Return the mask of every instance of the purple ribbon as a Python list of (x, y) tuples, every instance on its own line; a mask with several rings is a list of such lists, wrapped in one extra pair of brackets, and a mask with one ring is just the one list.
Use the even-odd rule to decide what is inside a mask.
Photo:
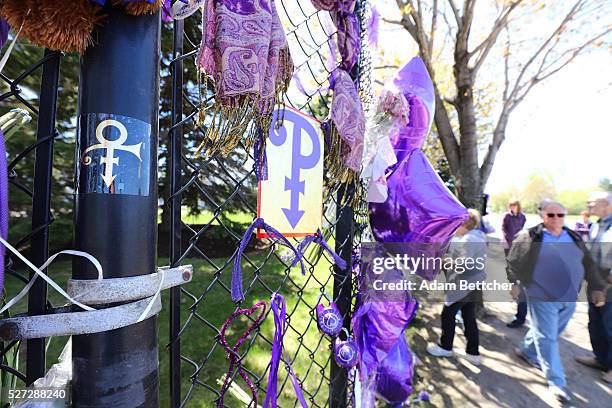
[(308, 236), (302, 240), (298, 246), (297, 251), (299, 255), (296, 257), (291, 265), (293, 267), (297, 262), (302, 261), (305, 255), (305, 252), (310, 244), (314, 242), (320, 246), (326, 251), (328, 252), (333, 259), (335, 264), (341, 269), (344, 270), (347, 265), (346, 261), (337, 254), (331, 248), (325, 240), (320, 230), (317, 230), (316, 235)]
[[(4, 240), (8, 240), (8, 225), (9, 219), (8, 196), (8, 173), (6, 152), (3, 133), (0, 129), (0, 234)], [(6, 248), (0, 244), (0, 294), (3, 293), (4, 283), (5, 253)]]
[[(238, 366), (238, 372), (245, 382), (251, 391), (255, 405), (257, 406), (258, 397), (257, 390), (255, 386), (248, 376), (246, 372), (239, 363), (240, 357), (238, 353), (240, 347), (246, 340), (254, 329), (259, 326), (265, 316), (266, 304), (263, 299), (248, 309), (238, 309), (226, 320), (221, 329), (219, 335), (219, 342), (225, 350), (230, 363), (228, 370), (225, 377), (224, 382), (220, 391), (220, 396), (216, 406), (219, 408), (224, 408), (224, 398), (225, 394), (229, 388), (231, 375), (235, 367)], [(259, 314), (252, 323), (240, 337), (234, 346), (230, 347), (225, 336), (225, 332), (234, 320), (241, 315), (251, 316), (257, 309), (261, 309)]]
[[(262, 218), (257, 218), (248, 228), (242, 238), (239, 247), (237, 251), (232, 273), (231, 294), (232, 301), (236, 302), (244, 299), (242, 280), (242, 276), (241, 261), (243, 253), (247, 246), (251, 236), (256, 228), (265, 230), (270, 237), (278, 239), (279, 243), (289, 248), (295, 253), (296, 257), (300, 257), (300, 254), (284, 235), (269, 225), (265, 223)], [(306, 274), (303, 262), (300, 262), (302, 273), (304, 276)]]
[(271, 297), (271, 307), (274, 316), (275, 332), (273, 341), (271, 362), (265, 401), (262, 408), (277, 408), (277, 404), (278, 392), (277, 388), (278, 378), (278, 369), (282, 358), (287, 367), (296, 396), (303, 408), (307, 408), (307, 404), (298, 380), (289, 362), (283, 355), (283, 339), (287, 329), (286, 316), (286, 304), (283, 296), (277, 293), (273, 293)]

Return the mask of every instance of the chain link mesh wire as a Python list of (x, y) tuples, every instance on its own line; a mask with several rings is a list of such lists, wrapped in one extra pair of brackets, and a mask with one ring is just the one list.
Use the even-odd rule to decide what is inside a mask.
[[(201, 35), (200, 12), (184, 22), (183, 47), (176, 48), (183, 26), (175, 24), (175, 46), (175, 53), (167, 66), (174, 66), (173, 83), (180, 88), (178, 111), (183, 113), (170, 127), (169, 140), (183, 150), (168, 152), (169, 157), (181, 158), (168, 171), (181, 171), (180, 181), (167, 196), (165, 211), (169, 211), (174, 199), (174, 216), (179, 216), (179, 201), (181, 221), (168, 234), (170, 240), (181, 241), (180, 249), (170, 259), (171, 265), (194, 264), (194, 281), (180, 288), (180, 294), (171, 305), (180, 309), (180, 324), (170, 325), (170, 360), (180, 355), (180, 368), (174, 365), (167, 380), (178, 385), (171, 396), (173, 406), (215, 407), (220, 396), (221, 383), (230, 364), (219, 341), (220, 327), (237, 307), (248, 308), (259, 300), (269, 301), (272, 293), (277, 292), (286, 298), (288, 327), (284, 339), (284, 362), (290, 362), (299, 379), (307, 402), (311, 407), (350, 406), (351, 384), (332, 378), (332, 339), (320, 333), (316, 324), (315, 307), (320, 303), (328, 305), (332, 300), (349, 304), (344, 322), (350, 322), (351, 293), (340, 291), (342, 299), (334, 298), (334, 284), (341, 287), (347, 279), (351, 288), (355, 285), (351, 271), (339, 273), (328, 254), (314, 249), (309, 251), (305, 260), (306, 274), (302, 277), (299, 267), (289, 268), (292, 258), (272, 240), (252, 238), (242, 260), (245, 300), (238, 305), (231, 302), (230, 294), (232, 269), (239, 243), (247, 227), (256, 217), (256, 185), (252, 153), (242, 144), (226, 156), (193, 157), (192, 153), (201, 140), (205, 129), (196, 125), (202, 99), (205, 107), (213, 102), (210, 94), (199, 96), (194, 66)], [(287, 35), (296, 69), (285, 103), (322, 121), (327, 118), (331, 101), (327, 93), (328, 79), (331, 69), (330, 42), (336, 40), (327, 12), (316, 10), (308, 1), (279, 0), (276, 7)], [(339, 192), (328, 190), (324, 199), (323, 218), (324, 236), (333, 248), (348, 244), (349, 251), (356, 249), (367, 226), (367, 204), (360, 195), (356, 200), (338, 200)], [(274, 330), (272, 313), (267, 309), (264, 321), (241, 347), (239, 365), (246, 371), (258, 390), (260, 405), (265, 398)], [(366, 109), (371, 103), (370, 60), (366, 45), (366, 20), (369, 7), (361, 0), (357, 8), (362, 27), (361, 56), (355, 78)], [(229, 407), (255, 407), (250, 391), (235, 369), (231, 373), (232, 385), (223, 403)], [(278, 387), (278, 405), (283, 408), (299, 406), (285, 364), (281, 362)], [(243, 317), (233, 323), (228, 333), (228, 344), (233, 345), (253, 319)], [(349, 215), (349, 230), (356, 231), (341, 237), (335, 232), (342, 215)], [(346, 401), (330, 401), (330, 382), (346, 389), (338, 394)], [(359, 195), (363, 189), (356, 186), (341, 186)], [(177, 81), (178, 62), (185, 81)], [(180, 142), (176, 138), (175, 129), (182, 129)], [(323, 185), (331, 185), (325, 173)], [(162, 406), (166, 403), (162, 390)], [(162, 382), (166, 379), (162, 370)]]
[[(52, 170), (54, 145), (59, 141), (64, 141), (66, 126), (56, 127), (56, 100), (58, 88), (60, 53), (40, 49), (28, 45), (18, 44), (14, 53), (19, 52), (24, 58), (17, 60), (13, 58), (0, 75), (0, 116), (18, 108), (27, 113), (33, 119), (5, 138), (7, 156), (9, 187), (9, 241), (13, 247), (23, 253), (35, 264), (42, 264), (48, 257), (50, 228), (58, 213), (52, 207), (51, 201), (52, 195), (62, 183), (55, 184)], [(23, 387), (44, 374), (46, 349), (51, 339), (35, 339), (27, 342), (27, 354), (23, 352), (21, 341), (14, 340), (10, 342), (0, 343), (0, 367), (3, 387)], [(7, 248), (5, 258), (4, 303), (27, 284), (33, 273)], [(29, 314), (44, 314), (53, 307), (47, 297), (45, 284), (40, 279), (30, 291), (28, 300), (3, 313), (2, 319), (27, 310)], [(15, 377), (10, 378), (9, 373)]]

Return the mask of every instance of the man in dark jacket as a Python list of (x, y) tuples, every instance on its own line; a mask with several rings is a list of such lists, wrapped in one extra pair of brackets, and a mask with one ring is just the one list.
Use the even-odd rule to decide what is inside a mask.
[(566, 389), (566, 382), (558, 345), (558, 339), (574, 313), (578, 294), (583, 279), (587, 279), (590, 298), (593, 303), (603, 305), (605, 301), (603, 291), (605, 284), (583, 241), (579, 235), (564, 226), (566, 210), (559, 202), (549, 201), (541, 205), (542, 211), (543, 223), (520, 233), (513, 243), (508, 256), (508, 279), (515, 284), (511, 292), (516, 299), (519, 292), (519, 285), (524, 289), (531, 317), (531, 326), (517, 352), (520, 357), (532, 364), (540, 367), (547, 379), (550, 391), (560, 402), (569, 402), (570, 397)]
[[(612, 290), (608, 290), (606, 304), (599, 307), (589, 302), (589, 322), (588, 327), (594, 356), (580, 356), (575, 359), (580, 363), (603, 371), (602, 378), (605, 382), (612, 383)], [(595, 194), (591, 196), (588, 203), (590, 212), (600, 218), (593, 227), (590, 239), (590, 249), (592, 257), (599, 268), (603, 279), (608, 282), (608, 286), (612, 285), (612, 192)]]

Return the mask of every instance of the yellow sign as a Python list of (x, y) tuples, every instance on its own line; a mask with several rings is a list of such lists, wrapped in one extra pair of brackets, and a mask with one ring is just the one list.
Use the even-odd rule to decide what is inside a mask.
[[(287, 237), (297, 237), (315, 234), (322, 224), (323, 162), (324, 143), (319, 121), (294, 109), (288, 107), (280, 114), (283, 119), (283, 125), (277, 129), (275, 125), (279, 112), (275, 111), (266, 147), (267, 167), (268, 179), (259, 183), (258, 200), (258, 216)], [(266, 231), (258, 231), (258, 237), (267, 237)]]

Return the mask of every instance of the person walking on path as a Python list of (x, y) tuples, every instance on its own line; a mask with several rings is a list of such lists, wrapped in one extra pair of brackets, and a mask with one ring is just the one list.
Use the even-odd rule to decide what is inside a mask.
[(576, 361), (587, 366), (604, 371), (601, 378), (606, 382), (612, 384), (612, 290), (608, 290), (612, 284), (611, 270), (612, 266), (612, 192), (596, 194), (590, 197), (588, 204), (590, 213), (600, 218), (592, 229), (590, 250), (593, 258), (598, 267), (603, 279), (607, 280), (607, 290), (606, 303), (602, 306), (598, 306), (592, 302), (589, 303), (589, 321), (588, 326), (594, 357), (576, 357)]
[[(445, 293), (445, 304), (441, 313), (442, 333), (439, 343), (430, 344), (426, 349), (429, 354), (439, 357), (450, 357), (454, 355), (453, 346), (456, 324), (455, 316), (460, 310), (463, 319), (464, 331), (467, 341), (466, 353), (458, 352), (465, 359), (476, 365), (480, 364), (479, 343), (479, 334), (476, 319), (476, 304), (478, 299), (476, 290), (452, 290)], [(446, 271), (447, 282), (455, 282), (458, 288), (460, 282), (473, 283), (485, 280), (486, 276), (484, 265), (487, 249), (487, 242), (485, 234), (480, 230), (480, 213), (474, 209), (468, 209), (469, 218), (459, 228), (449, 247), (448, 256), (454, 260), (465, 259), (481, 260), (480, 264), (475, 261), (468, 269), (467, 265), (457, 263), (452, 271)]]
[[(527, 219), (522, 212), (520, 201), (515, 199), (508, 202), (508, 207), (509, 211), (505, 215), (502, 222), (503, 241), (505, 256), (507, 257), (512, 243), (516, 236), (523, 228)], [(517, 328), (524, 325), (527, 313), (527, 304), (525, 300), (524, 294), (521, 290), (517, 303), (517, 311), (515, 315), (515, 319), (506, 325), (511, 328)]]
[(564, 226), (566, 211), (562, 204), (552, 201), (541, 204), (543, 223), (520, 233), (515, 239), (508, 256), (508, 279), (515, 284), (510, 293), (516, 298), (519, 292), (519, 285), (524, 287), (531, 319), (531, 325), (520, 346), (516, 351), (517, 355), (530, 364), (540, 367), (547, 380), (551, 394), (563, 404), (572, 400), (567, 390), (567, 385), (559, 349), (558, 339), (573, 315), (582, 280), (586, 278), (591, 301), (599, 307), (605, 303), (604, 292), (605, 284), (581, 237), (576, 233)]
[(578, 221), (576, 222), (574, 230), (580, 235), (585, 242), (589, 242), (590, 238), (590, 231), (593, 224), (590, 220), (590, 213), (587, 211), (582, 211), (580, 214), (582, 218), (582, 222)]

